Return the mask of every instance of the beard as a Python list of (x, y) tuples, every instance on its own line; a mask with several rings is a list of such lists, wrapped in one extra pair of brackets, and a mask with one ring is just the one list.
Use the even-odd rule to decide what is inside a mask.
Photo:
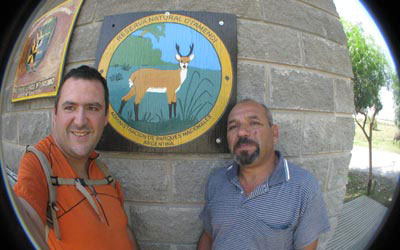
[[(239, 138), (239, 139), (235, 145), (233, 151), (234, 157), (234, 161), (240, 166), (244, 166), (252, 164), (258, 157), (260, 152), (260, 148), (258, 143), (245, 137), (241, 137), (243, 138)], [(251, 154), (247, 151), (243, 151), (239, 154), (235, 153), (236, 149), (242, 144), (251, 144), (256, 146), (256, 150), (252, 153)]]

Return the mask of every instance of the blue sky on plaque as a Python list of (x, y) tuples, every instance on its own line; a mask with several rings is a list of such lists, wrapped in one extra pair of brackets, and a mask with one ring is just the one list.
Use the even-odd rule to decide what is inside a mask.
[(189, 56), (190, 46), (194, 45), (193, 50), (194, 58), (189, 64), (186, 78), (176, 93), (177, 98), (176, 115), (169, 119), (169, 107), (166, 92), (146, 92), (140, 103), (139, 114), (139, 120), (135, 121), (134, 104), (135, 96), (128, 100), (119, 116), (131, 127), (143, 132), (155, 135), (164, 135), (177, 133), (193, 126), (206, 117), (213, 107), (218, 97), (221, 85), (221, 67), (218, 56), (212, 44), (200, 33), (185, 25), (173, 23), (158, 23), (147, 26), (135, 31), (122, 42), (114, 52), (107, 74), (107, 79), (110, 92), (110, 102), (115, 111), (119, 110), (122, 98), (127, 95), (130, 89), (129, 79), (134, 72), (144, 68), (151, 68), (163, 70), (177, 70), (177, 75), (179, 67), (175, 57), (177, 53), (176, 43), (179, 47), (179, 51), (182, 56)]
[[(193, 42), (194, 46), (194, 50), (195, 58), (190, 64), (191, 67), (201, 68), (205, 68), (213, 70), (220, 70), (221, 68), (217, 55), (214, 48), (208, 40), (201, 34), (195, 30), (181, 24), (166, 23), (165, 28), (165, 32), (166, 36), (160, 36), (159, 42), (156, 37), (149, 33), (147, 33), (142, 37), (147, 37), (151, 39), (152, 42), (155, 49), (159, 49), (163, 52), (161, 59), (166, 62), (177, 63), (174, 56), (176, 53), (175, 45), (176, 43), (180, 46), (181, 52), (184, 55), (189, 52), (189, 47)], [(140, 34), (140, 30), (132, 34), (133, 36), (137, 36)], [(196, 51), (198, 51), (202, 54), (197, 55)], [(176, 39), (171, 39), (172, 35)], [(209, 55), (207, 56), (201, 56), (203, 55)]]

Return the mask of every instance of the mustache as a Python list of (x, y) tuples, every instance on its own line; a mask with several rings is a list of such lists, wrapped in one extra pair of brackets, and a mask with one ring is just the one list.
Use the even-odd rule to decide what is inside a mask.
[(234, 146), (233, 150), (235, 151), (235, 150), (243, 144), (247, 144), (254, 145), (258, 147), (259, 146), (257, 142), (250, 139), (246, 137), (240, 137), (239, 139)]

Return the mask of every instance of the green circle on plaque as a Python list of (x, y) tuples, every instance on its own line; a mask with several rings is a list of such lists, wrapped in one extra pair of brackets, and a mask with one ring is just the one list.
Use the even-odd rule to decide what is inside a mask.
[(195, 19), (187, 16), (175, 14), (157, 14), (144, 17), (133, 22), (120, 31), (107, 46), (100, 59), (98, 69), (107, 80), (110, 93), (110, 112), (109, 121), (113, 128), (126, 138), (136, 143), (150, 147), (166, 147), (177, 146), (193, 140), (203, 134), (215, 124), (222, 115), (228, 103), (232, 88), (232, 67), (229, 54), (223, 42), (209, 27)]

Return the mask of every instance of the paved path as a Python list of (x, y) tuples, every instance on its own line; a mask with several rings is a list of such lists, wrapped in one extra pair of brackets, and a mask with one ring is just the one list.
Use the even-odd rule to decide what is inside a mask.
[[(399, 176), (400, 170), (400, 154), (389, 152), (374, 150), (372, 152), (373, 169), (373, 173), (395, 178)], [(368, 171), (369, 165), (369, 152), (367, 147), (362, 147), (354, 146), (352, 152), (352, 156), (349, 168), (352, 169), (358, 169), (364, 171)]]

